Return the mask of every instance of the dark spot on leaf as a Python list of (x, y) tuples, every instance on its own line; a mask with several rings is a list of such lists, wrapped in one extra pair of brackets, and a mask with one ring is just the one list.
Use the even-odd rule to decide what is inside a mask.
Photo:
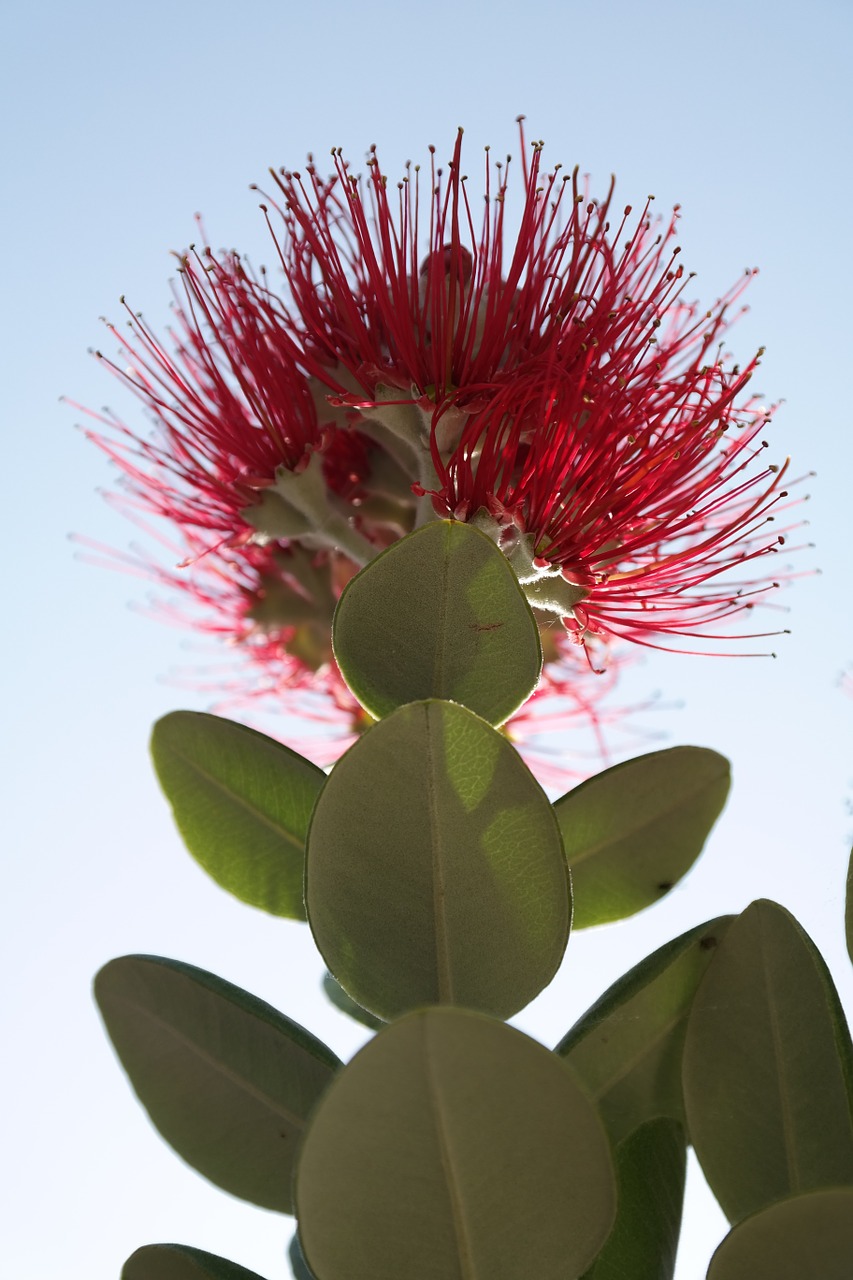
[(673, 882), (669, 881), (659, 882), (657, 886), (658, 891), (663, 893), (667, 892), (673, 888)]
[(709, 935), (701, 939), (699, 945), (702, 950), (709, 950), (715, 948), (717, 944), (717, 939), (713, 936)]

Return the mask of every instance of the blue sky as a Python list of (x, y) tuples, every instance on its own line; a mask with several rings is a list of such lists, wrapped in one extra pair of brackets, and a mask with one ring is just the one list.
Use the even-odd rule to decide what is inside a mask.
[[(698, 295), (710, 303), (749, 265), (762, 269), (731, 345), (745, 356), (766, 344), (760, 390), (785, 401), (768, 435), (777, 461), (792, 454), (794, 475), (815, 470), (805, 538), (817, 545), (791, 562), (804, 575), (785, 593), (777, 660), (653, 655), (626, 674), (625, 700), (684, 704), (647, 713), (654, 746), (686, 742), (715, 747), (733, 759), (734, 794), (697, 870), (663, 904), (633, 921), (573, 938), (562, 973), (517, 1022), (550, 1045), (624, 968), (688, 926), (766, 895), (793, 909), (826, 955), (849, 1011), (853, 985), (842, 939), (842, 893), (853, 818), (853, 703), (837, 689), (838, 673), (853, 660), (850, 552), (850, 477), (853, 467), (847, 373), (851, 348), (850, 6), (843, 0), (793, 4), (560, 3), (438, 3), (405, 12), (393, 4), (290, 6), (246, 0), (237, 7), (154, 1), (136, 10), (101, 3), (21, 5), (2, 19), (4, 168), (3, 371), (8, 519), (6, 661), (8, 921), (3, 929), (6, 1018), (14, 1023), (2, 1066), (7, 1107), (4, 1265), (20, 1280), (61, 1273), (67, 1280), (108, 1280), (139, 1243), (175, 1239), (227, 1255), (273, 1280), (284, 1275), (289, 1223), (225, 1197), (188, 1170), (155, 1136), (115, 1064), (90, 1001), (90, 977), (105, 960), (134, 950), (169, 955), (207, 967), (265, 997), (348, 1056), (362, 1040), (357, 1028), (326, 1007), (317, 991), (322, 969), (304, 927), (268, 919), (222, 894), (183, 852), (146, 760), (150, 722), (175, 706), (208, 708), (212, 697), (174, 677), (211, 659), (188, 634), (144, 617), (145, 584), (83, 563), (67, 535), (77, 532), (122, 549), (138, 536), (96, 493), (113, 482), (107, 462), (73, 427), (80, 418), (57, 398), (136, 411), (85, 351), (106, 341), (98, 316), (118, 317), (122, 292), (157, 326), (166, 322), (171, 254), (194, 238), (193, 213), (203, 211), (212, 244), (246, 249), (256, 262), (272, 259), (251, 183), (339, 144), (357, 162), (374, 141), (390, 174), (432, 143), (447, 154), (462, 123), (473, 174), (483, 145), (517, 152), (514, 118), (523, 111), (551, 162), (578, 163), (601, 192), (615, 171), (621, 200), (683, 204), (680, 243)], [(694, 1185), (678, 1280), (700, 1276), (725, 1224)]]

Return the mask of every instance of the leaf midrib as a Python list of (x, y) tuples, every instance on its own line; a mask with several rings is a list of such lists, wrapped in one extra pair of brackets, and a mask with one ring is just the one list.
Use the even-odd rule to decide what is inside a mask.
[(254, 1085), (177, 1028), (145, 1005), (125, 996), (122, 1000), (123, 1007), (132, 1009), (145, 1017), (200, 1059), (238, 1087), (240, 1091), (265, 1104), (272, 1113), (280, 1117), (299, 1133), (303, 1132), (306, 1124), (305, 1119), (287, 1108), (264, 1091)]
[(450, 592), (450, 577), (452, 550), (450, 545), (454, 527), (450, 525), (444, 532), (442, 551), (443, 553), (439, 568), (440, 580), (440, 589), (438, 593), (438, 609), (437, 626), (438, 642), (435, 647), (435, 654), (433, 668), (433, 690), (436, 696), (444, 697), (446, 693), (445, 687), (447, 660), (447, 644), (449, 638), (447, 632), (448, 601)]
[[(598, 1101), (624, 1080), (646, 1059), (657, 1049), (665, 1038), (687, 1017), (688, 1009), (682, 1008), (678, 1013), (661, 1027), (656, 1035), (648, 1040), (643, 1047), (623, 1064), (620, 1070), (608, 1077), (602, 1085), (592, 1091), (594, 1099)], [(567, 1061), (571, 1061), (571, 1054), (568, 1054)]]
[(432, 704), (428, 703), (423, 706), (425, 718), (425, 741), (427, 757), (426, 784), (430, 829), (430, 842), (432, 857), (433, 911), (438, 999), (440, 1003), (451, 1003), (453, 999), (453, 981), (448, 942), (441, 814), (441, 807), (438, 801), (438, 791), (435, 756), (432, 739)]
[(444, 1173), (456, 1241), (461, 1280), (477, 1280), (477, 1271), (474, 1261), (471, 1238), (464, 1210), (463, 1200), (459, 1188), (459, 1180), (453, 1158), (441, 1100), (438, 1090), (426, 1020), (423, 1019), (423, 1041), (425, 1076), (429, 1100), (435, 1120), (435, 1128), (441, 1164)]
[(301, 839), (238, 792), (233, 790), (217, 776), (206, 769), (191, 757), (185, 755), (173, 746), (169, 746), (169, 750), (178, 760), (234, 803), (242, 808), (261, 824), (266, 826), (295, 849), (304, 851), (304, 839)]
[[(672, 821), (672, 815), (690, 803), (705, 790), (708, 784), (702, 784), (691, 790), (674, 809), (664, 809), (637, 825), (585, 847), (578, 853), (567, 853), (567, 859), (571, 867), (579, 865), (604, 850), (623, 843), (627, 840), (636, 837), (662, 821)], [(557, 808), (558, 820), (561, 811)]]
[(789, 1186), (792, 1192), (800, 1191), (801, 1187), (797, 1158), (796, 1127), (794, 1122), (785, 1064), (785, 1058), (776, 1005), (771, 984), (764, 939), (764, 926), (760, 909), (757, 916), (762, 975), (766, 996), (773, 1051), (774, 1066), (778, 1089), (782, 1132), (784, 1145)]

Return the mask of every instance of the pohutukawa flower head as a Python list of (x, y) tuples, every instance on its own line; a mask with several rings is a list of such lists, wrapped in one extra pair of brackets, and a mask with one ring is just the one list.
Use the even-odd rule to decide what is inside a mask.
[[(263, 508), (263, 522), (272, 537), (313, 539), (321, 545), (346, 545), (357, 562), (369, 559), (375, 549), (353, 528), (349, 508), (334, 505), (352, 497), (372, 446), (365, 436), (340, 428), (341, 415), (318, 396), (294, 358), (287, 314), (278, 300), (248, 273), (236, 254), (202, 258), (193, 250), (181, 259), (182, 293), (176, 295), (177, 330), (170, 334), (172, 351), (153, 334), (141, 317), (128, 311), (130, 336), (121, 338), (114, 326), (108, 326), (121, 343), (125, 366), (105, 361), (151, 411), (158, 431), (154, 439), (143, 439), (113, 416), (91, 414), (111, 429), (109, 435), (91, 433), (125, 472), (130, 490), (143, 506), (191, 531), (217, 535), (219, 543), (233, 547), (256, 539), (255, 516)], [(319, 530), (321, 511), (327, 528)]]
[[(165, 343), (133, 312), (117, 373), (150, 410), (157, 434), (145, 439), (112, 415), (95, 415), (108, 428), (95, 436), (124, 471), (132, 504), (179, 525), (193, 561), (203, 557), (252, 578), (251, 633), (281, 636), (287, 652), (308, 671), (323, 665), (322, 651), (311, 647), (347, 577), (389, 543), (436, 514), (478, 524), (504, 549), (541, 618), (561, 630), (560, 653), (573, 641), (601, 653), (612, 635), (651, 644), (707, 632), (768, 588), (756, 563), (780, 541), (770, 521), (784, 496), (781, 470), (764, 464), (761, 434), (771, 414), (747, 389), (759, 357), (737, 366), (723, 351), (733, 311), (750, 273), (708, 310), (688, 301), (675, 238), (678, 210), (659, 220), (647, 200), (638, 212), (616, 206), (612, 182), (604, 201), (593, 200), (578, 173), (543, 169), (541, 143), (523, 144), (519, 189), (513, 192), (514, 166), (486, 158), (482, 209), (463, 170), (461, 130), (448, 165), (408, 166), (400, 183), (389, 182), (372, 149), (364, 176), (355, 176), (337, 149), (328, 179), (311, 160), (303, 172), (278, 171), (264, 208), (284, 282), (279, 289), (265, 269), (254, 273), (238, 255), (194, 248), (181, 257), (175, 328)], [(507, 226), (515, 197), (520, 208), (514, 232)]]

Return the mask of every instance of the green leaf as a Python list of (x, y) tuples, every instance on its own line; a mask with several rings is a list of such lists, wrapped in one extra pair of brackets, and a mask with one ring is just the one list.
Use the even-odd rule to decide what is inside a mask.
[(694, 864), (727, 798), (730, 785), (730, 765), (724, 757), (708, 749), (686, 746), (651, 753), (615, 766), (587, 780), (555, 803), (573, 883), (575, 929), (625, 918), (659, 901)]
[(434, 697), (460, 702), (496, 726), (509, 718), (536, 687), (543, 662), (537, 624), (512, 568), (491, 538), (462, 522), (434, 521), (395, 543), (369, 563), (346, 587), (337, 606), (333, 628), (333, 646), (338, 665), (351, 691), (376, 719), (409, 702)]
[(622, 1141), (647, 1120), (660, 1116), (684, 1122), (681, 1080), (681, 1061), (688, 1014), (698, 985), (732, 917), (726, 915), (696, 927), (661, 947), (613, 984), (582, 1017), (556, 1047), (556, 1052), (567, 1059), (588, 1087), (616, 1144)]
[(189, 1246), (176, 1244), (156, 1244), (141, 1247), (134, 1252), (124, 1265), (120, 1280), (262, 1280), (257, 1273), (219, 1256)]
[(152, 733), (151, 752), (160, 784), (172, 806), (177, 826), (190, 852), (216, 882), (240, 900), (276, 915), (305, 920), (303, 889), (305, 836), (311, 811), (325, 780), (324, 772), (285, 746), (253, 730), (214, 715), (192, 712), (173, 712), (157, 722)]
[(296, 1152), (310, 1111), (341, 1064), (323, 1043), (261, 1000), (206, 971), (179, 962), (151, 956), (129, 956), (109, 962), (95, 978), (95, 996), (114, 1047), (139, 1098), (159, 1132), (190, 1165), (226, 1191), (266, 1208), (292, 1212), (291, 1178)]
[(691, 1139), (709, 1184), (730, 1220), (737, 1221), (790, 1194), (853, 1181), (853, 1123), (850, 1086), (853, 1061), (849, 1035), (832, 981), (815, 946), (793, 917), (779, 905), (764, 900), (753, 903), (729, 928), (696, 995), (689, 1020), (683, 1062), (685, 1105)]
[(384, 1029), (340, 1072), (313, 1116), (298, 1162), (295, 1192), (302, 1248), (312, 1270), (323, 1280), (437, 1280), (533, 1280), (574, 1280), (590, 1264), (609, 1232), (615, 1209), (615, 1181), (608, 1141), (595, 1109), (567, 1066), (530, 1038), (498, 1021), (458, 1009), (436, 1008), (417, 1011)]
[(310, 926), (327, 966), (355, 1002), (387, 1021), (420, 1004), (453, 1003), (508, 1017), (528, 1003), (554, 976), (566, 947), (570, 920), (569, 878), (553, 808), (515, 750), (500, 733), (460, 705), (435, 700), (407, 705), (369, 729), (334, 767), (313, 813), (307, 845), (306, 898)]
[(683, 1130), (677, 1122), (666, 1118), (658, 1118), (647, 1122), (622, 1142), (616, 1150), (618, 1190), (618, 1209), (614, 1227), (595, 1263), (585, 1275), (584, 1280), (672, 1280), (680, 1229), (686, 1170), (686, 1147)]
[(323, 979), (323, 989), (330, 1002), (339, 1010), (371, 1030), (379, 1030), (385, 1025), (384, 1021), (360, 1006), (349, 996), (332, 974), (327, 972)]
[(853, 1273), (853, 1187), (848, 1186), (799, 1195), (780, 1201), (739, 1223), (723, 1241), (714, 1254), (707, 1275), (707, 1280), (849, 1280)]
[(851, 961), (853, 961), (853, 851), (851, 856), (848, 868), (846, 894), (845, 925), (845, 929), (847, 948)]

